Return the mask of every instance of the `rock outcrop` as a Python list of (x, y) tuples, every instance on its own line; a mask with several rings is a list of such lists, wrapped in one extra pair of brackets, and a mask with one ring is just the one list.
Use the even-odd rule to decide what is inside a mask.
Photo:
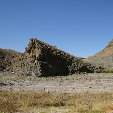
[(13, 50), (4, 49), (0, 49), (0, 71), (7, 71), (11, 70), (12, 64), (12, 60), (15, 58), (20, 56), (22, 54)]
[(100, 72), (104, 69), (100, 66), (98, 66), (92, 65), (92, 64), (85, 61), (83, 61), (83, 59), (79, 57), (75, 57), (55, 47), (36, 39), (31, 39), (30, 42), (26, 48), (24, 53), (20, 53), (10, 50), (5, 50), (1, 49), (0, 52), (0, 70), (3, 71), (12, 71), (25, 74), (39, 76), (48, 76), (69, 75), (71, 74), (84, 72), (91, 73), (96, 72)]
[[(58, 49), (54, 46), (52, 46), (46, 43), (40, 41), (36, 39), (31, 39), (31, 40), (23, 55), (22, 54), (21, 58), (15, 59), (14, 60), (13, 70), (24, 70), (24, 72), (31, 73), (37, 76), (51, 76), (64, 75), (68, 75), (76, 73), (87, 72), (87, 73), (100, 72), (103, 68), (99, 66), (100, 67), (95, 67), (95, 66), (89, 63), (83, 61), (82, 58), (76, 57), (73, 56), (65, 52)], [(16, 62), (19, 61), (18, 63)]]

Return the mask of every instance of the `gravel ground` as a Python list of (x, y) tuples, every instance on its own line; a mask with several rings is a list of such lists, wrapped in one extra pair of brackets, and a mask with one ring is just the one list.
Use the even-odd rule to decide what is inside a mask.
[(87, 92), (96, 93), (109, 92), (113, 92), (113, 74), (107, 74), (103, 73), (97, 74), (96, 73), (90, 74), (78, 74), (67, 76), (47, 77), (42, 77), (24, 76), (19, 76), (14, 74), (6, 73), (0, 73), (0, 91), (17, 91), (34, 92), (42, 92), (65, 93), (83, 93)]

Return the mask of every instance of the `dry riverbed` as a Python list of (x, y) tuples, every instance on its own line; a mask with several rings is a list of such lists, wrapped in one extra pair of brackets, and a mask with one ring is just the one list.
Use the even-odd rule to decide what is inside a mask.
[(0, 77), (0, 91), (14, 91), (35, 92), (43, 92), (66, 93), (83, 93), (88, 92), (92, 93), (113, 92), (113, 74), (109, 74), (103, 73), (104, 74), (98, 73), (100, 74), (95, 73), (93, 74), (76, 74), (68, 76), (47, 77), (41, 77), (23, 76), (19, 76), (12, 74), (1, 74)]

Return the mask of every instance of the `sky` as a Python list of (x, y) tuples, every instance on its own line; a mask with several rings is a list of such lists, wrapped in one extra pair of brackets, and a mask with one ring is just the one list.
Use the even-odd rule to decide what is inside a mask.
[(57, 46), (57, 48), (61, 49), (73, 55), (83, 57), (87, 57), (92, 55), (98, 52), (104, 48), (113, 38), (113, 0), (0, 0), (0, 48), (6, 48), (14, 50), (21, 52), (24, 52), (25, 48), (29, 42), (30, 37), (31, 38), (36, 38), (40, 40), (55, 46)]

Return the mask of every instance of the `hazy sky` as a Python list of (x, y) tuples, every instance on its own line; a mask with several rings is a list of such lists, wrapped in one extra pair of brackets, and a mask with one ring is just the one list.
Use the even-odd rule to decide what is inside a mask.
[(113, 0), (0, 0), (0, 48), (8, 48), (22, 52), (23, 52), (28, 43), (30, 38), (34, 37), (53, 45), (57, 46), (59, 48), (76, 56), (80, 56), (85, 57), (92, 55), (101, 50), (106, 46), (113, 37)]

